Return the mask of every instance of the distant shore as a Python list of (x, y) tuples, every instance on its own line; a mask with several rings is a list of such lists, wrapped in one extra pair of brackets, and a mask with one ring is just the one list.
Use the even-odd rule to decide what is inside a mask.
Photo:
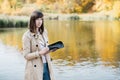
[[(120, 20), (120, 18), (116, 18), (112, 16), (106, 15), (102, 13), (93, 13), (89, 14), (91, 13), (87, 14), (89, 13), (85, 14), (60, 14), (48, 13), (44, 13), (44, 19), (47, 20), (72, 20), (87, 21), (99, 21), (104, 20), (102, 21), (107, 20), (109, 21), (114, 20)], [(13, 27), (17, 27), (15, 26), (20, 27), (26, 27), (28, 25), (29, 17), (30, 16), (14, 16), (2, 15), (1, 13), (0, 18), (0, 28), (10, 27), (8, 28)]]
[(120, 20), (120, 18), (116, 18), (107, 14), (101, 13), (88, 13), (84, 14), (86, 13), (82, 14), (74, 14), (76, 13), (72, 14), (54, 14), (50, 13), (52, 14), (46, 13), (45, 14), (45, 19), (52, 20), (75, 20), (86, 21), (90, 21), (103, 20)]

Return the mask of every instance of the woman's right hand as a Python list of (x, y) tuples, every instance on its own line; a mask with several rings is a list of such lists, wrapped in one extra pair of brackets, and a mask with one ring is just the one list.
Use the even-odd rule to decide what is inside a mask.
[(44, 55), (48, 53), (49, 53), (49, 48), (47, 47), (45, 47), (40, 51), (39, 52), (40, 55)]

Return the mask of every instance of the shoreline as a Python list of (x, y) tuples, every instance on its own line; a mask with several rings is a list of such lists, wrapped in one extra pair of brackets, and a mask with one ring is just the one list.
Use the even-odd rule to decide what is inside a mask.
[(86, 21), (90, 21), (103, 20), (109, 20), (107, 21), (111, 20), (109, 21), (114, 20), (120, 20), (120, 18), (116, 18), (108, 14), (106, 14), (103, 12), (99, 13), (88, 13), (84, 14), (86, 13), (82, 14), (74, 14), (76, 13), (72, 14), (60, 14), (48, 13), (44, 13), (45, 15), (45, 19), (50, 20), (75, 20)]
[[(86, 21), (114, 21), (115, 20), (120, 21), (120, 18), (116, 18), (112, 16), (108, 15), (110, 14), (100, 13), (93, 13), (89, 14), (91, 13), (87, 14), (89, 13), (83, 14), (60, 14), (48, 13), (44, 13), (44, 19), (47, 20), (61, 20), (59, 21), (64, 20), (71, 20)], [(11, 28), (12, 26), (12, 28), (17, 26), (18, 27), (26, 27), (28, 25), (29, 17), (30, 16), (23, 16), (25, 15), (21, 16), (12, 16), (0, 14), (0, 28), (6, 28), (7, 27)]]

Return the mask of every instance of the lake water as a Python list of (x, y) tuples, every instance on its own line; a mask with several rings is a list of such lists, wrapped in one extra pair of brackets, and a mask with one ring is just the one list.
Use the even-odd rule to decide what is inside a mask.
[[(50, 21), (45, 21), (45, 27), (47, 28), (49, 35), (48, 33), (49, 39), (49, 43), (52, 43), (60, 40), (64, 42), (65, 47), (62, 49), (60, 49), (55, 52), (51, 53), (51, 56), (53, 60), (52, 62), (53, 64), (53, 68), (56, 80), (120, 80), (120, 22), (118, 21), (90, 21), (86, 22), (82, 21), (60, 21), (52, 20)], [(0, 31), (0, 80), (23, 80), (24, 75), (25, 61), (25, 60), (21, 54), (22, 46), (21, 40), (23, 33), (28, 29), (26, 28), (1, 28)]]

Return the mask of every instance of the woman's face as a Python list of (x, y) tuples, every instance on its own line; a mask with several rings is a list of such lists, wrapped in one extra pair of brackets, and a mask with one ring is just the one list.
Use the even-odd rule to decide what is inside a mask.
[(37, 28), (41, 27), (43, 20), (42, 22), (42, 18), (38, 18), (35, 20), (36, 26)]

